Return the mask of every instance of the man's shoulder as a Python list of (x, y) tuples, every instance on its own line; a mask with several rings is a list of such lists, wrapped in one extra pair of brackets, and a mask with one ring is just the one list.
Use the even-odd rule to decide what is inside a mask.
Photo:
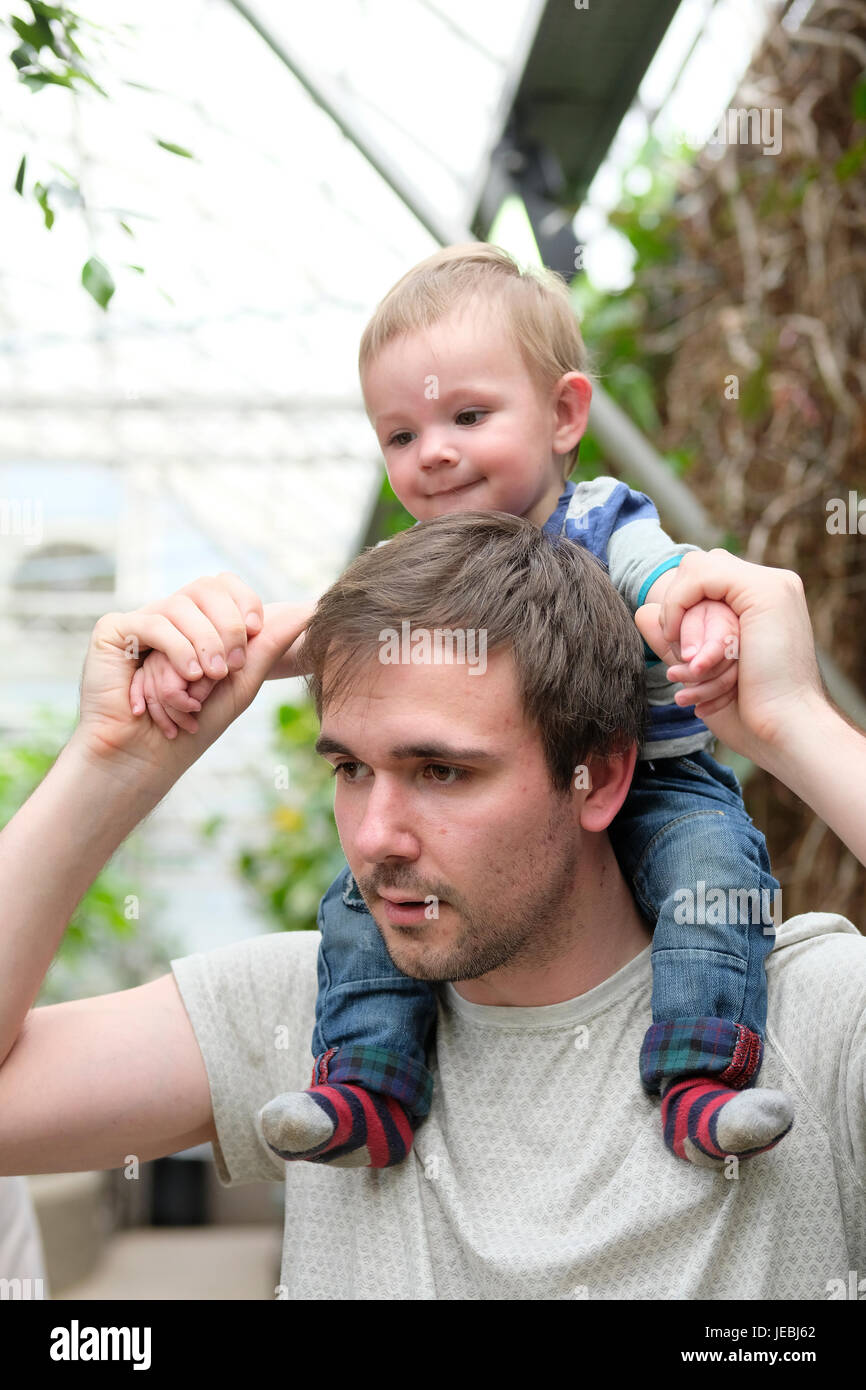
[(774, 948), (767, 961), (768, 972), (833, 971), (835, 962), (850, 962), (855, 969), (866, 969), (866, 939), (852, 922), (839, 914), (827, 912), (809, 912), (786, 919), (777, 929)]
[(219, 967), (236, 960), (264, 966), (273, 965), (281, 968), (296, 964), (305, 969), (311, 960), (315, 966), (320, 936), (318, 931), (294, 931), (275, 931), (231, 942), (185, 958), (202, 960)]
[(767, 960), (768, 996), (768, 1035), (773, 1032), (789, 1057), (807, 1053), (813, 1066), (820, 1051), (835, 1055), (853, 1043), (858, 1053), (866, 1052), (866, 939), (849, 920), (835, 913), (805, 913), (787, 920), (778, 928), (776, 942)]
[(272, 1017), (291, 1020), (290, 1026), (306, 1041), (317, 993), (317, 960), (320, 935), (319, 931), (278, 931), (244, 939), (171, 961), (171, 966), (188, 1008), (199, 1017), (215, 1013), (232, 1022), (237, 1030), (260, 1027), (263, 1019)]

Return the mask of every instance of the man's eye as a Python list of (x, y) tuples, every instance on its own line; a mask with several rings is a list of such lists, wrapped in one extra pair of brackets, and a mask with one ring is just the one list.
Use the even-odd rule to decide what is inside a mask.
[(449, 765), (429, 764), (424, 771), (441, 772), (449, 775), (447, 779), (435, 776), (431, 779), (441, 785), (452, 785), (468, 776), (467, 770), (454, 767)]
[(455, 418), (458, 424), (463, 416), (472, 416), (483, 417), (489, 412), (479, 409), (469, 409), (460, 412)]
[(339, 774), (344, 774), (341, 780), (349, 782), (356, 780), (356, 777), (350, 774), (366, 766), (358, 761), (347, 761), (334, 765), (332, 769), (332, 776), (336, 777)]

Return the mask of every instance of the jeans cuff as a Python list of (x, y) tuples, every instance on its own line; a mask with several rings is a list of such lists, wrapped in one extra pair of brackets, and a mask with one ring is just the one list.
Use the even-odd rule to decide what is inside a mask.
[(717, 1077), (720, 1083), (736, 1089), (746, 1088), (753, 1082), (760, 1068), (763, 1051), (763, 1042), (759, 1034), (744, 1025), (713, 1017), (700, 1017), (653, 1024), (646, 1033), (640, 1055), (640, 1074), (644, 1089), (651, 1094), (658, 1093), (662, 1085), (676, 1078), (709, 1075)]
[(357, 1045), (330, 1049), (315, 1058), (311, 1082), (313, 1086), (326, 1084), (353, 1083), (396, 1100), (406, 1109), (412, 1119), (417, 1123), (429, 1113), (433, 1090), (433, 1078), (429, 1068), (409, 1057), (377, 1046)]

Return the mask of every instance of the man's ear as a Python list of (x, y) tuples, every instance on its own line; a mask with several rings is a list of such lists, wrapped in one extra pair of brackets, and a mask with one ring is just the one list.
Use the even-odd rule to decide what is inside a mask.
[(638, 749), (635, 743), (621, 753), (606, 757), (590, 756), (581, 777), (581, 769), (577, 769), (574, 784), (575, 790), (580, 792), (582, 787), (586, 788), (579, 814), (579, 822), (584, 831), (599, 832), (606, 830), (624, 802), (630, 788), (636, 762)]

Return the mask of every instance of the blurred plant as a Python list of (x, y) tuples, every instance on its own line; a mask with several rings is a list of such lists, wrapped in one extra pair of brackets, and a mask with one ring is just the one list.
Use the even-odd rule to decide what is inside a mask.
[(392, 489), (386, 472), (383, 470), (380, 490), (369, 521), (366, 534), (362, 544), (362, 549), (384, 539), (388, 539), (414, 524), (414, 519), (403, 506)]
[[(128, 869), (137, 847), (132, 836), (94, 880), (72, 915), (37, 1001), (41, 1004), (51, 1004), (88, 994), (127, 988), (149, 979), (160, 964), (164, 967), (177, 944), (138, 931), (140, 892)], [(42, 712), (40, 725), (25, 741), (0, 747), (0, 825), (5, 826), (48, 773), (69, 735), (48, 712)]]
[[(51, 86), (67, 88), (76, 98), (91, 92), (110, 102), (109, 94), (94, 78), (78, 39), (84, 36), (92, 51), (98, 53), (104, 34), (118, 35), (103, 26), (95, 24), (65, 4), (50, 5), (38, 0), (26, 0), (29, 13), (0, 16), (0, 29), (10, 30), (18, 42), (9, 55), (19, 80), (34, 93)], [(51, 231), (60, 205), (87, 213), (84, 195), (76, 177), (55, 160), (46, 161), (57, 175), (47, 181), (33, 180), (28, 191), (42, 211), (45, 228)], [(116, 288), (114, 277), (105, 262), (93, 254), (82, 267), (80, 282), (100, 308), (106, 310)], [(14, 180), (14, 191), (22, 197), (27, 196), (28, 155), (26, 151), (20, 158)], [(176, 156), (193, 159), (193, 153), (181, 145), (152, 136), (159, 147)], [(131, 239), (135, 235), (126, 218), (117, 217), (118, 225)], [(144, 275), (144, 267), (123, 261), (124, 269)]]
[[(572, 286), (573, 300), (593, 362), (594, 374), (640, 429), (651, 438), (657, 439), (662, 424), (656, 404), (664, 391), (665, 361), (646, 352), (643, 342), (648, 308), (645, 287), (653, 279), (654, 268), (669, 265), (675, 256), (679, 218), (676, 195), (683, 173), (696, 154), (683, 145), (666, 148), (650, 137), (623, 178), (624, 194), (617, 208), (609, 215), (609, 225), (628, 241), (632, 254), (634, 279), (622, 292), (599, 291), (584, 275), (576, 278)], [(581, 443), (579, 461), (571, 476), (576, 480), (590, 480), (605, 468), (602, 452), (589, 429)], [(663, 457), (677, 477), (687, 472), (693, 461), (693, 453), (685, 449), (668, 451)], [(642, 192), (628, 192), (632, 170), (640, 170)]]
[[(260, 909), (274, 927), (284, 930), (315, 930), (319, 900), (345, 862), (333, 815), (333, 780), (322, 758), (313, 749), (320, 727), (311, 702), (282, 705), (276, 710), (273, 788), (266, 793), (263, 837), (256, 844), (242, 848), (235, 863), (240, 876), (252, 889)], [(226, 822), (226, 817), (214, 817), (202, 827), (207, 837), (218, 834)]]

